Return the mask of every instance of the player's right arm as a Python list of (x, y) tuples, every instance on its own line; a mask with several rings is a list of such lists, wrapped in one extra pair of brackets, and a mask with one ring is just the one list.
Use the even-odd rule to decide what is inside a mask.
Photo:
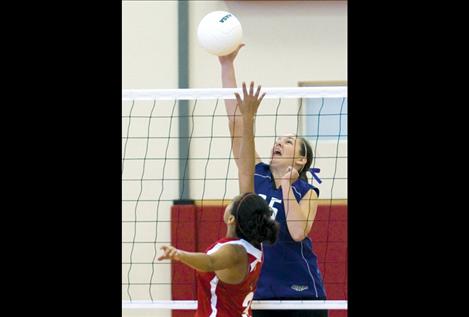
[(190, 252), (178, 249), (173, 246), (163, 246), (159, 249), (163, 250), (163, 256), (158, 257), (158, 261), (168, 259), (181, 262), (192, 268), (202, 272), (213, 272), (221, 270), (230, 269), (245, 264), (247, 258), (245, 249), (238, 245), (228, 244), (223, 246), (218, 250), (212, 254), (208, 254), (199, 252)]
[[(236, 100), (232, 99), (225, 99), (225, 106), (229, 121), (229, 128), (232, 141), (233, 156), (238, 167), (239, 167), (240, 157), (240, 147), (243, 130), (243, 120), (239, 111)], [(239, 51), (245, 44), (241, 44), (235, 51), (228, 55), (219, 57), (219, 61), (221, 66), (222, 82), (222, 88), (237, 88), (234, 65), (234, 61)], [(255, 153), (256, 163), (261, 162), (259, 155)]]

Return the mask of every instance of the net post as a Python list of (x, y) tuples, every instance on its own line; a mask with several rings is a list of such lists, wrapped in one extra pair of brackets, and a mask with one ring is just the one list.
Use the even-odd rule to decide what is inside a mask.
[[(178, 88), (188, 88), (189, 84), (189, 77), (188, 56), (189, 52), (188, 39), (189, 17), (188, 8), (188, 1), (178, 1)], [(186, 157), (189, 157), (188, 131), (189, 127), (189, 104), (188, 100), (179, 100), (179, 151), (179, 156), (182, 157), (187, 152)], [(179, 181), (179, 193), (181, 193), (181, 200), (190, 197), (190, 182)], [(181, 180), (184, 174), (189, 180), (190, 176), (190, 170), (183, 160), (179, 160), (179, 172), (180, 178)]]
[[(197, 220), (196, 207), (194, 200), (186, 199), (173, 200), (173, 206), (171, 206), (171, 243), (175, 248), (179, 248), (188, 251), (193, 252), (197, 252)], [(197, 293), (196, 286), (196, 271), (191, 268), (176, 261), (171, 261), (171, 298), (177, 302), (191, 300), (195, 298)], [(172, 311), (172, 317), (194, 316), (192, 312), (178, 310), (181, 308)]]

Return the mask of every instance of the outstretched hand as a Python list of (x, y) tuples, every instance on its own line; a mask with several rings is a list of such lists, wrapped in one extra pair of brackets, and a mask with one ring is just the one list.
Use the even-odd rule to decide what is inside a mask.
[(172, 246), (162, 246), (160, 249), (164, 252), (162, 256), (158, 257), (158, 261), (161, 261), (167, 259), (179, 261), (179, 250)]
[(237, 49), (236, 49), (231, 53), (227, 55), (223, 56), (219, 56), (219, 61), (221, 64), (228, 63), (233, 63), (239, 51), (245, 44), (243, 43), (239, 45)]
[(265, 92), (259, 97), (261, 86), (259, 85), (254, 95), (254, 82), (251, 82), (250, 86), (249, 93), (247, 91), (245, 81), (242, 85), (243, 93), (243, 99), (241, 99), (240, 95), (235, 92), (235, 96), (237, 100), (237, 105), (240, 111), (243, 116), (254, 116), (257, 112), (259, 106), (266, 93)]

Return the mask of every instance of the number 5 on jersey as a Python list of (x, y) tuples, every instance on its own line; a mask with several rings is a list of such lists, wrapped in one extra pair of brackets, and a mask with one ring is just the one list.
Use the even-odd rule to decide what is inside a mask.
[[(269, 203), (269, 207), (271, 207), (273, 211), (272, 217), (270, 217), (274, 220), (275, 220), (278, 209), (273, 206), (276, 203), (282, 203), (282, 200), (278, 199), (279, 198), (272, 197)], [(257, 194), (265, 200), (267, 200), (267, 196), (263, 194)]]

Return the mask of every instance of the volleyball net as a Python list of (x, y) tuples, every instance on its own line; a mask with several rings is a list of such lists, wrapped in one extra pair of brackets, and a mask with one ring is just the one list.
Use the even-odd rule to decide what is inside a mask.
[[(223, 221), (223, 210), (238, 193), (237, 169), (233, 156), (224, 99), (234, 99), (234, 92), (242, 93), (241, 88), (229, 89), (122, 90), (122, 286), (123, 311), (147, 310), (170, 311), (174, 317), (191, 316), (196, 306), (197, 290), (194, 270), (178, 263), (156, 261), (162, 245), (171, 244), (184, 250), (202, 252), (212, 243), (226, 234), (226, 226)], [(328, 301), (253, 301), (252, 309), (330, 309), (329, 316), (346, 316), (347, 298), (347, 87), (333, 87), (306, 87), (262, 88), (266, 95), (257, 113), (255, 128), (256, 150), (264, 162), (270, 162), (272, 145), (279, 136), (293, 133), (308, 140), (313, 148), (314, 155), (309, 176), (310, 182), (321, 190), (318, 211), (310, 234), (323, 278)]]

